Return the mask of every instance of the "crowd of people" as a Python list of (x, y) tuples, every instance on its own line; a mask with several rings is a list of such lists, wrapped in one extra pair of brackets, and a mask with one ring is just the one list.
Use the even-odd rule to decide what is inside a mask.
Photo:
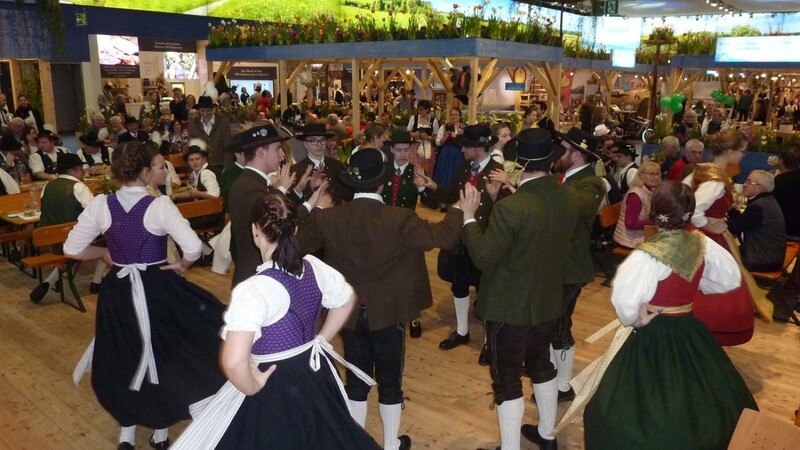
[[(412, 448), (412, 436), (402, 432), (403, 386), (406, 327), (414, 338), (421, 334), (421, 311), (433, 305), (425, 251), (440, 248), (436, 274), (451, 285), (456, 323), (438, 348), (448, 352), (470, 342), (470, 305), (483, 323), (483, 347), (477, 363), (488, 366), (503, 450), (519, 450), (523, 437), (544, 449), (557, 449), (557, 404), (565, 401), (584, 407), (587, 448), (725, 448), (742, 409), (758, 407), (721, 345), (739, 345), (751, 340), (760, 299), (748, 281), (748, 272), (779, 268), (787, 239), (799, 239), (800, 148), (780, 154), (780, 175), (753, 170), (738, 194), (725, 171), (741, 160), (747, 144), (742, 133), (723, 129), (710, 141), (710, 162), (704, 162), (704, 145), (700, 140), (663, 139), (661, 164), (640, 158), (637, 146), (618, 141), (596, 98), (597, 121), (588, 132), (575, 127), (561, 134), (542, 101), (531, 106), (518, 133), (509, 123), (466, 125), (460, 109), (452, 108), (444, 124), (432, 117), (430, 101), (419, 99), (407, 126), (393, 126), (390, 117), (367, 117), (361, 142), (344, 162), (335, 151), (339, 142), (351, 133), (334, 117), (318, 118), (293, 107), (273, 122), (248, 114), (236, 133), (210, 97), (200, 96), (194, 109), (176, 89), (162, 131), (142, 129), (136, 117), (98, 118), (81, 137), (79, 153), (59, 148), (54, 131), (37, 131), (34, 152), (24, 156), (25, 128), (10, 127), (0, 142), (4, 173), (12, 175), (24, 157), (31, 177), (49, 181), (42, 195), (42, 219), (48, 224), (78, 221), (62, 250), (73, 259), (99, 261), (91, 289), (99, 294), (95, 337), (75, 370), (76, 383), (90, 367), (97, 400), (120, 423), (119, 449), (133, 449), (136, 426), (154, 429), (149, 445), (157, 449), (238, 448)], [(614, 277), (611, 301), (624, 328), (592, 392), (572, 386), (575, 352), (571, 318), (584, 287), (593, 281), (592, 243), (599, 238), (595, 221), (601, 207), (622, 202), (614, 240), (633, 251)], [(227, 223), (212, 241), (203, 243), (192, 229), (210, 225), (183, 219), (174, 203), (223, 197)], [(232, 261), (232, 299), (227, 308), (214, 296), (179, 276), (213, 250), (214, 270), (226, 274)], [(121, 186), (115, 193), (92, 195), (81, 181), (86, 173), (112, 176)], [(377, 384), (382, 437), (365, 432), (369, 391)], [(539, 423), (524, 423), (523, 377), (531, 381)], [(166, 158), (177, 149), (186, 164), (186, 189)], [(189, 417), (194, 420), (174, 444), (169, 441), (168, 427)], [(415, 210), (420, 205), (445, 212), (438, 223), (422, 220)], [(40, 301), (54, 280), (48, 279), (30, 295)], [(345, 355), (339, 356), (329, 342), (340, 334)], [(746, 209), (733, 208), (739, 195), (747, 198)], [(644, 230), (650, 224), (659, 231), (646, 241)], [(335, 362), (345, 364), (346, 376), (341, 381)], [(168, 256), (170, 239), (181, 251)]]

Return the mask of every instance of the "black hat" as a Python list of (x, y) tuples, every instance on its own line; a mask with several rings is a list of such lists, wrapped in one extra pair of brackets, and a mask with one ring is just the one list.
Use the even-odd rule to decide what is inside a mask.
[(198, 109), (206, 108), (213, 109), (215, 105), (214, 104), (212, 98), (208, 96), (200, 96), (196, 105)]
[(389, 180), (394, 173), (385, 169), (384, 160), (384, 155), (382, 151), (371, 147), (360, 148), (350, 159), (348, 169), (338, 174), (339, 180), (344, 184), (351, 187), (359, 189), (365, 189), (376, 188), (382, 185)]
[(51, 140), (52, 141), (56, 138), (55, 134), (48, 130), (43, 130), (37, 134), (37, 140), (43, 138), (47, 138)]
[(229, 143), (223, 147), (223, 151), (228, 152), (233, 152), (235, 153), (242, 152), (241, 144), (243, 135), (246, 131), (241, 131), (243, 132), (238, 132), (233, 134)]
[(412, 138), (410, 133), (406, 130), (400, 129), (396, 129), (392, 134), (389, 140), (384, 141), (384, 145), (391, 145), (403, 143), (404, 144), (411, 144), (419, 142)]
[(455, 138), (455, 143), (463, 147), (481, 147), (488, 148), (495, 144), (498, 140), (498, 138), (492, 135), (490, 126), (480, 124), (476, 125), (470, 125), (465, 128), (463, 133)]
[(569, 144), (573, 148), (579, 151), (592, 160), (592, 161), (600, 160), (600, 155), (597, 150), (598, 142), (596, 138), (591, 134), (585, 132), (573, 126), (566, 134), (557, 133), (558, 137)]
[(0, 150), (7, 151), (13, 151), (18, 150), (22, 148), (22, 144), (10, 135), (3, 135), (0, 139)]
[(124, 121), (125, 125), (137, 123), (138, 124), (139, 123), (138, 119), (133, 116), (126, 116)]
[(324, 124), (318, 123), (311, 123), (305, 125), (300, 132), (294, 136), (299, 140), (304, 141), (309, 137), (319, 136), (323, 136), (327, 138), (335, 136), (334, 132), (327, 129)]
[(529, 165), (539, 166), (552, 162), (558, 159), (566, 152), (565, 148), (553, 141), (551, 133), (546, 128), (528, 128), (521, 131), (516, 138), (516, 162), (525, 168)]
[(184, 161), (187, 162), (190, 155), (195, 154), (199, 154), (203, 155), (208, 160), (209, 155), (206, 149), (208, 145), (202, 139), (194, 138), (189, 141), (188, 146), (187, 152), (183, 156)]
[(275, 142), (283, 141), (289, 139), (289, 137), (282, 133), (272, 124), (266, 124), (251, 128), (238, 134), (241, 135), (239, 144), (242, 151), (266, 145)]
[(104, 143), (100, 141), (98, 137), (98, 132), (92, 131), (78, 137), (80, 141), (87, 146), (92, 147), (102, 147)]
[(57, 167), (57, 172), (60, 174), (66, 174), (70, 170), (76, 167), (82, 167), (84, 163), (77, 154), (71, 153), (59, 153), (58, 156), (56, 165)]
[(627, 143), (620, 143), (612, 149), (612, 152), (630, 156), (631, 158), (635, 158), (638, 154), (635, 147), (631, 144)]

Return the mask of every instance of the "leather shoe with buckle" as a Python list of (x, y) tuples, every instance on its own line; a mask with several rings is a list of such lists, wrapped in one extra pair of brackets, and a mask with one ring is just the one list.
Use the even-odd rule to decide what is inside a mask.
[(49, 290), (50, 286), (49, 282), (45, 282), (40, 284), (31, 291), (29, 295), (30, 300), (34, 303), (40, 303)]
[(132, 444), (128, 442), (122, 442), (118, 445), (117, 450), (135, 450), (135, 446)]
[(168, 438), (162, 442), (156, 443), (153, 441), (153, 437), (151, 436), (149, 441), (150, 447), (151, 447), (156, 450), (167, 450), (170, 446), (170, 442)]
[(521, 433), (523, 437), (530, 441), (539, 446), (540, 450), (557, 450), (558, 448), (557, 439), (548, 440), (550, 439), (545, 439), (539, 434), (537, 425), (525, 424), (521, 425)]
[(488, 344), (484, 344), (484, 345), (479, 355), (478, 361), (479, 365), (484, 366), (486, 366), (490, 365), (490, 354), (488, 348)]
[(398, 437), (398, 438), (400, 442), (399, 450), (409, 450), (411, 447), (411, 438), (407, 435), (402, 435)]
[[(557, 398), (557, 402), (565, 402), (574, 400), (576, 394), (573, 388), (572, 387), (567, 391), (558, 391)], [(536, 404), (535, 394), (531, 394), (531, 401)]]
[(465, 335), (458, 334), (454, 329), (447, 338), (440, 342), (439, 347), (442, 350), (449, 350), (461, 345), (470, 344), (470, 336), (469, 332)]

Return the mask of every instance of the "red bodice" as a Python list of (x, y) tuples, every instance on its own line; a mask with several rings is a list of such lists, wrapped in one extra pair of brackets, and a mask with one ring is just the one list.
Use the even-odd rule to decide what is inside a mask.
[(704, 268), (704, 263), (701, 264), (692, 280), (688, 281), (681, 277), (674, 270), (666, 279), (660, 281), (653, 297), (649, 303), (655, 306), (670, 306), (668, 307), (680, 306), (692, 303), (695, 292), (697, 292)]
[(730, 191), (726, 189), (722, 197), (718, 198), (705, 212), (706, 217), (718, 219), (725, 218), (729, 209), (730, 209), (733, 204), (733, 197)]

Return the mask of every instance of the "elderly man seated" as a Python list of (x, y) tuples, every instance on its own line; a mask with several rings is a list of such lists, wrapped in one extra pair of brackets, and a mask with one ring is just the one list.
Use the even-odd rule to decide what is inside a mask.
[(666, 179), (673, 165), (678, 162), (681, 158), (680, 150), (681, 144), (676, 136), (667, 136), (662, 139), (660, 146), (660, 151), (664, 158), (660, 165), (661, 177), (662, 179)]
[(784, 218), (780, 207), (772, 194), (774, 187), (774, 179), (771, 173), (761, 170), (753, 170), (747, 178), (743, 186), (742, 192), (748, 199), (748, 205), (742, 213), (735, 209), (730, 210), (728, 216), (728, 227), (731, 233), (739, 237), (742, 243), (741, 250), (743, 263), (748, 270), (759, 272), (766, 272), (780, 270), (783, 263), (786, 245), (786, 236)]
[(704, 148), (703, 142), (697, 139), (692, 139), (686, 143), (682, 157), (671, 166), (666, 179), (681, 181), (692, 172), (695, 164), (703, 162)]

